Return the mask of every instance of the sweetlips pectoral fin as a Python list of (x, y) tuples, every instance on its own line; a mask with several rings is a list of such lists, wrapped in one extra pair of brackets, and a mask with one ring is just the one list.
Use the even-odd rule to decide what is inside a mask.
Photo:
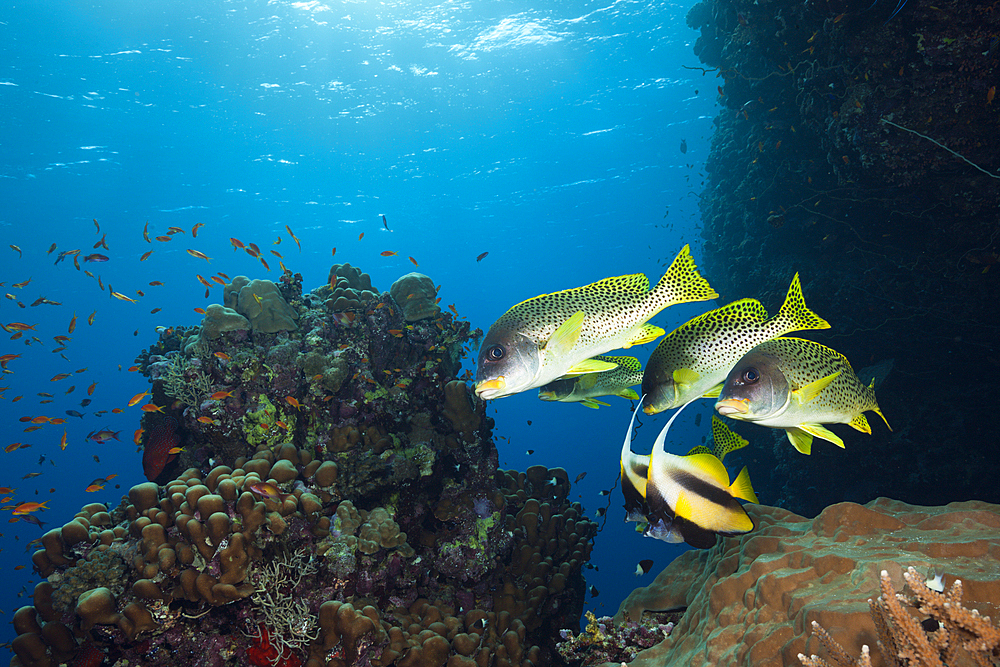
[(666, 333), (664, 329), (646, 322), (621, 348), (627, 349), (633, 346), (647, 343), (655, 340)]
[(640, 398), (639, 394), (634, 390), (630, 388), (626, 388), (620, 392), (616, 395), (626, 399), (633, 400), (639, 400)]
[(850, 426), (859, 431), (867, 434), (871, 434), (871, 428), (869, 423), (863, 413), (860, 413), (848, 422)]
[(578, 379), (577, 383), (580, 388), (585, 390), (589, 390), (595, 386), (598, 379), (598, 374), (593, 373), (582, 376)]
[(609, 404), (597, 400), (592, 398), (588, 398), (578, 402), (583, 406), (594, 409), (599, 409), (600, 406), (609, 406)]
[(562, 377), (568, 377), (588, 373), (592, 373), (608, 371), (617, 368), (617, 364), (593, 359), (588, 359), (578, 363), (566, 371)]
[(585, 311), (577, 311), (555, 330), (546, 343), (544, 347), (547, 356), (551, 358), (559, 358), (568, 355), (579, 339), (585, 315)]
[(806, 385), (797, 390), (793, 391), (792, 394), (798, 401), (800, 405), (807, 403), (812, 400), (835, 379), (840, 375), (842, 371), (836, 371), (836, 372)]
[(724, 387), (725, 383), (723, 382), (711, 388), (705, 392), (702, 396), (704, 398), (718, 398), (721, 394), (721, 392)]
[(796, 450), (803, 454), (808, 455), (811, 453), (811, 445), (814, 437), (809, 433), (797, 427), (785, 429), (788, 439)]
[(798, 428), (813, 436), (831, 442), (844, 449), (844, 443), (836, 434), (819, 424), (800, 424)]
[(690, 369), (684, 368), (680, 368), (673, 371), (672, 378), (676, 384), (685, 389), (699, 380), (701, 376), (696, 372)]

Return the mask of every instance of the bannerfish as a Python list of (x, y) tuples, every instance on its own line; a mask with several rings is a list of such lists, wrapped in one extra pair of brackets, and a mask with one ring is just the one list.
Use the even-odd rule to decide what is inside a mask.
[(651, 291), (647, 277), (642, 273), (608, 278), (585, 286), (537, 296), (513, 306), (491, 326), (481, 347), (478, 359), (476, 393), (482, 399), (500, 398), (543, 386), (558, 378), (613, 369), (614, 365), (592, 359), (611, 350), (650, 342), (664, 333), (663, 329), (646, 323), (661, 310), (675, 304), (713, 299), (718, 296), (699, 273), (686, 244)]
[(813, 437), (827, 440), (843, 448), (843, 440), (820, 424), (843, 423), (870, 435), (871, 428), (863, 413), (870, 410), (879, 415), (891, 430), (877, 403), (873, 387), (861, 382), (843, 355), (819, 343), (798, 338), (780, 337), (757, 345), (740, 359), (729, 373), (715, 407), (720, 415), (785, 430), (792, 445), (801, 453), (810, 454)]
[(711, 454), (699, 453), (680, 456), (667, 453), (664, 448), (667, 433), (678, 415), (689, 403), (677, 410), (658, 435), (648, 460), (645, 494), (646, 519), (649, 524), (644, 535), (670, 542), (683, 541), (696, 548), (709, 548), (716, 542), (716, 534), (729, 536), (747, 533), (754, 528), (754, 523), (737, 499), (758, 503), (750, 482), (747, 467), (743, 468), (734, 482), (730, 485), (728, 472), (720, 460)]
[(180, 440), (176, 431), (177, 421), (171, 417), (167, 417), (148, 430), (143, 451), (143, 471), (149, 481), (154, 481), (163, 471), (168, 463), (176, 457), (176, 453), (170, 453), (177, 448)]
[(682, 405), (699, 396), (716, 398), (728, 372), (743, 355), (759, 343), (797, 330), (829, 328), (829, 324), (806, 307), (802, 293), (799, 275), (795, 273), (784, 302), (776, 316), (770, 319), (763, 305), (757, 299), (742, 299), (695, 317), (666, 336), (652, 353), (644, 371), (642, 386), (644, 412), (651, 415)]
[(626, 356), (597, 356), (595, 360), (618, 364), (611, 370), (585, 374), (580, 376), (558, 379), (545, 385), (539, 389), (538, 397), (543, 401), (576, 402), (586, 407), (595, 409), (609, 404), (595, 399), (604, 396), (618, 396), (632, 400), (639, 400), (639, 395), (631, 387), (642, 383), (642, 371), (641, 364), (637, 358)]

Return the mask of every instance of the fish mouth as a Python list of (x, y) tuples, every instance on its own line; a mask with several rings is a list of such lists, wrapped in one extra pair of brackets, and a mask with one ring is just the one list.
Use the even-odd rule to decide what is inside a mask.
[(745, 399), (724, 399), (718, 401), (715, 406), (716, 411), (723, 416), (741, 415), (749, 413), (749, 402)]
[(538, 398), (544, 401), (557, 401), (556, 395), (554, 391), (539, 391)]
[(474, 390), (477, 396), (483, 399), (489, 399), (493, 397), (498, 393), (504, 390), (506, 386), (506, 382), (504, 376), (500, 376), (494, 379), (481, 381), (477, 384)]

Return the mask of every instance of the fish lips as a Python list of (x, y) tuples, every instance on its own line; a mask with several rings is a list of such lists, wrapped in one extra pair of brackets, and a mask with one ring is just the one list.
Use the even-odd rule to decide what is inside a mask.
[(716, 402), (715, 408), (718, 413), (723, 416), (727, 416), (731, 417), (739, 415), (746, 415), (749, 411), (749, 402), (742, 399), (722, 399)]
[(475, 390), (476, 395), (483, 400), (487, 400), (505, 395), (502, 393), (506, 387), (506, 381), (503, 375), (494, 379), (481, 381), (476, 385)]

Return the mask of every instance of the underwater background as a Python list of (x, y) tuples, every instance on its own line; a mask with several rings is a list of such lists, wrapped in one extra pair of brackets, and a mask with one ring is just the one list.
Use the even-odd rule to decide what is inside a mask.
[[(202, 308), (223, 301), (221, 285), (198, 282), (214, 273), (279, 281), (282, 262), (307, 292), (327, 284), (333, 263), (358, 266), (383, 293), (399, 276), (418, 270), (440, 286), (441, 310), (484, 331), (513, 304), (536, 295), (640, 271), (655, 281), (685, 243), (721, 300), (666, 308), (651, 321), (668, 331), (706, 310), (746, 296), (775, 312), (795, 271), (801, 273), (806, 302), (834, 328), (806, 336), (835, 348), (877, 378), (880, 404), (893, 431), (874, 421), (870, 437), (839, 426), (846, 450), (824, 443), (806, 458), (790, 448), (782, 432), (738, 424), (753, 446), (731, 455), (730, 471), (747, 464), (760, 502), (811, 516), (840, 501), (867, 502), (881, 495), (925, 506), (974, 499), (998, 502), (996, 439), (984, 418), (967, 412), (968, 397), (988, 401), (1000, 360), (996, 352), (997, 204), (996, 18), (990, 9), (938, 16), (916, 1), (888, 22), (893, 7), (812, 2), (767, 6), (746, 2), (416, 2), (66, 3), (58, 10), (32, 3), (0, 10), (0, 106), (4, 114), (0, 163), (1, 322), (33, 326), (0, 350), (13, 355), (0, 382), (0, 419), (6, 438), (0, 482), (14, 502), (46, 502), (42, 529), (25, 521), (2, 524), (0, 608), (9, 618), (32, 598), (31, 542), (96, 501), (116, 507), (129, 488), (147, 480), (133, 438), (143, 414), (129, 399), (150, 389), (149, 379), (129, 368), (171, 328), (199, 326)], [(601, 409), (539, 401), (534, 390), (485, 405), (501, 469), (564, 468), (572, 485), (567, 497), (597, 523), (582, 609), (610, 617), (634, 587), (645, 584), (687, 547), (644, 538), (622, 519), (618, 456), (633, 404), (612, 396)], [(706, 441), (712, 400), (688, 409), (671, 432), (667, 450), (679, 455)], [(885, 118), (939, 137), (979, 166), (978, 171), (911, 131), (889, 133)], [(647, 449), (669, 415), (642, 416), (634, 450)], [(470, 333), (460, 372), (474, 371), (478, 342)], [(269, 268), (230, 241), (258, 244)], [(24, 433), (36, 415), (67, 420)], [(119, 436), (98, 444), (89, 436), (104, 429)], [(652, 573), (636, 576), (638, 562), (653, 560)], [(628, 351), (645, 361), (653, 344)], [(0, 641), (18, 634), (3, 623)]]

